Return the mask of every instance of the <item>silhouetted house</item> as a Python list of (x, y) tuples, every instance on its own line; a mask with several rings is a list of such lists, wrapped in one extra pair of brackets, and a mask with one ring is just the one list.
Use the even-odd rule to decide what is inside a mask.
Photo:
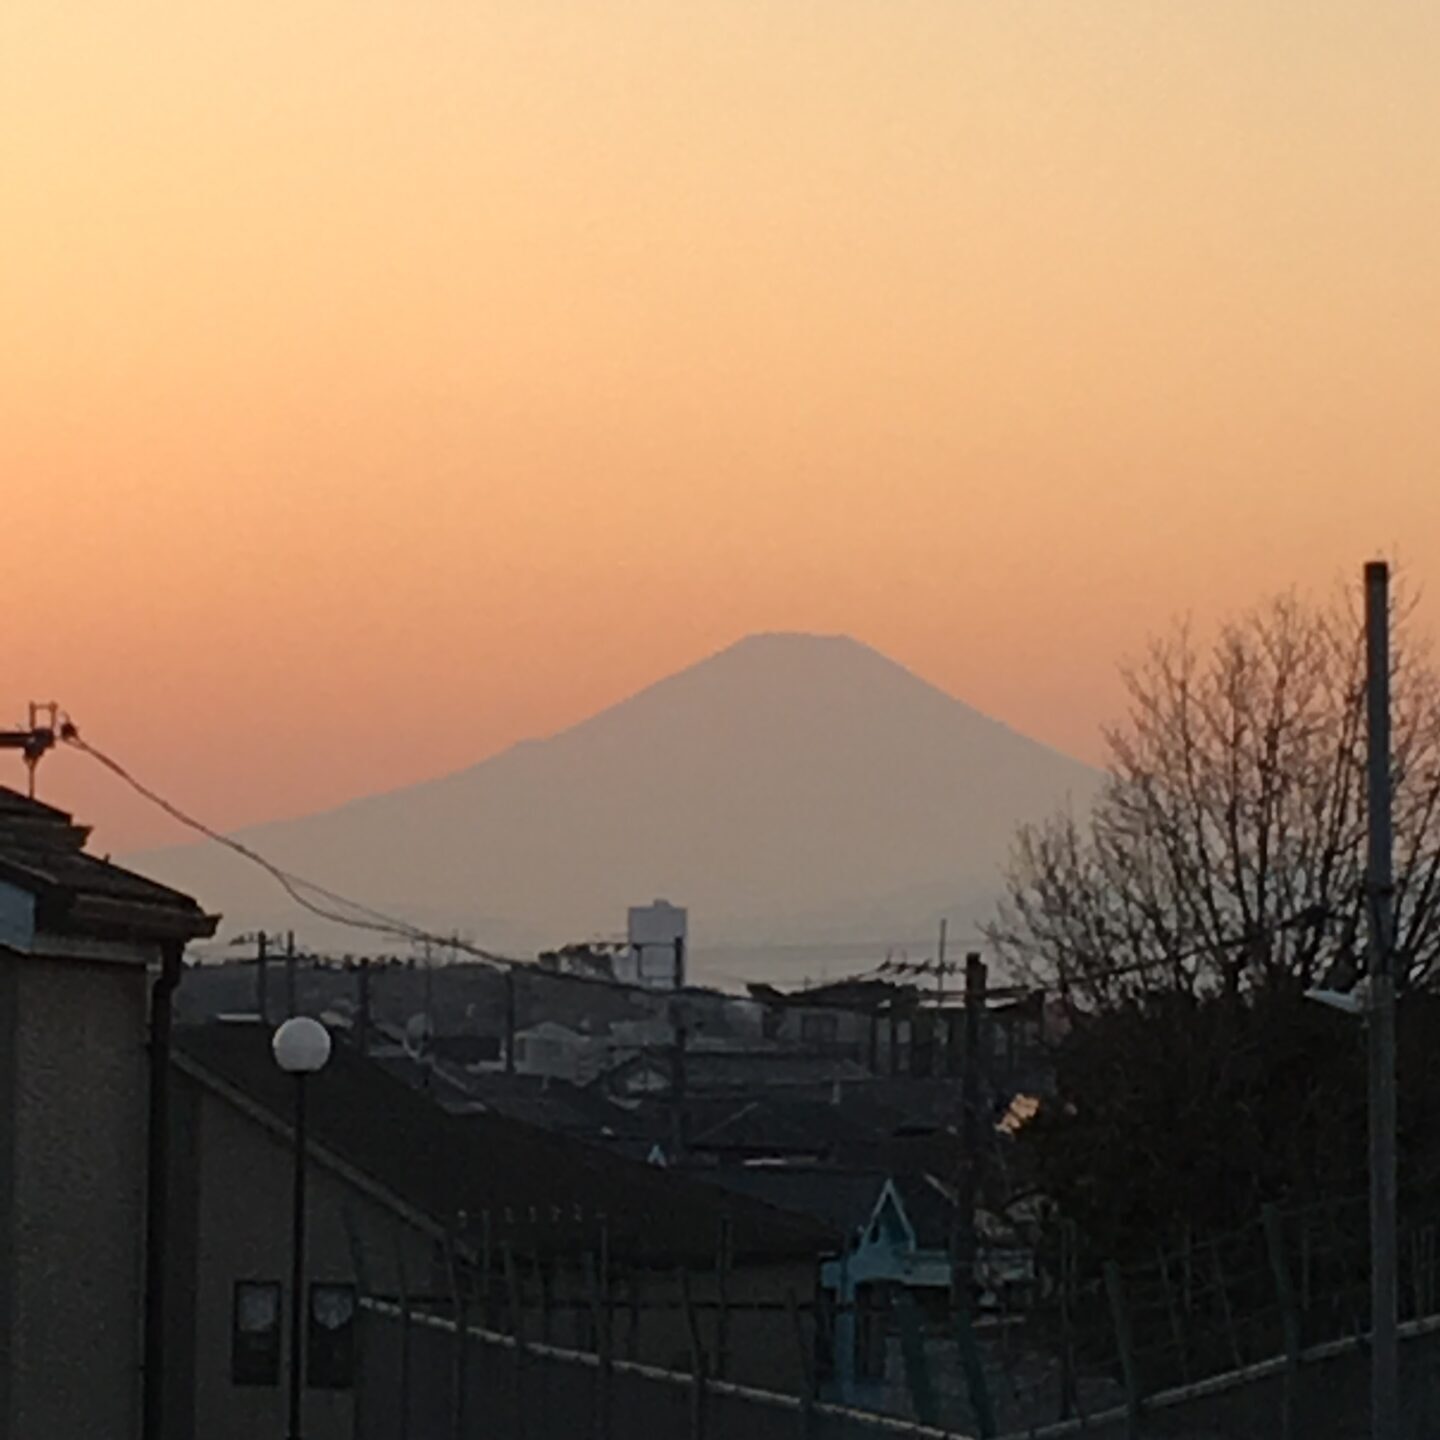
[(186, 941), (212, 933), (215, 924), (190, 898), (85, 853), (86, 830), (64, 812), (0, 788), (0, 1171), (0, 1437), (120, 1440), (139, 1434), (147, 1161), (147, 975), (168, 960), (173, 974)]
[(689, 1096), (728, 1094), (758, 1095), (776, 1087), (826, 1086), (868, 1080), (871, 1074), (861, 1063), (839, 1056), (772, 1049), (758, 1050), (687, 1050), (682, 1057), (675, 1047), (634, 1055), (597, 1077), (593, 1083), (618, 1098), (674, 1094), (678, 1090)]
[(908, 1015), (915, 1003), (915, 988), (880, 980), (851, 979), (794, 991), (782, 991), (768, 984), (753, 983), (747, 987), (751, 999), (763, 1007), (765, 1038), (790, 1047), (841, 1054), (865, 1063), (875, 1074), (892, 1070), (891, 1053), (895, 1045), (895, 1017)]
[[(449, 1312), (452, 1252), (480, 1295), (519, 1298), (527, 1336), (585, 1348), (589, 1340), (592, 1265), (606, 1254), (619, 1307), (617, 1351), (672, 1368), (688, 1366), (689, 1342), (677, 1320), (677, 1273), (684, 1271), (712, 1345), (721, 1245), (726, 1255), (727, 1304), (762, 1303), (729, 1331), (730, 1378), (793, 1392), (799, 1384), (798, 1357), (785, 1299), (792, 1291), (804, 1304), (817, 1293), (819, 1262), (838, 1243), (824, 1225), (493, 1113), (451, 1114), (342, 1043), (310, 1086), (310, 1312), (323, 1303), (340, 1315), (355, 1289)], [(171, 1436), (234, 1440), (280, 1432), (289, 1244), (292, 1088), (270, 1058), (268, 1033), (257, 1025), (216, 1025), (178, 1032), (171, 1285), (178, 1310), (189, 1315), (174, 1336)], [(353, 1375), (307, 1391), (306, 1440), (350, 1440), (356, 1423)]]
[[(847, 1402), (884, 1407), (899, 1370), (895, 1296), (907, 1291), (918, 1314), (946, 1323), (951, 1292), (952, 1252), (958, 1217), (952, 1187), (934, 1175), (825, 1165), (753, 1164), (694, 1173), (725, 1189), (813, 1219), (842, 1236), (841, 1246), (822, 1268), (822, 1290), (833, 1317), (828, 1389), (835, 1397)], [(1011, 1309), (1029, 1299), (1035, 1276), (1033, 1253), (1001, 1223), (983, 1212), (978, 1218), (981, 1234), (976, 1268), (982, 1312), (1003, 1305)]]

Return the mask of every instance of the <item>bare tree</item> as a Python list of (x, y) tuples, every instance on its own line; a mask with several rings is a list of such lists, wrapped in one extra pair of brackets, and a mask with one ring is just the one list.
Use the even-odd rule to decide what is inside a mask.
[[(1314, 606), (1284, 595), (1226, 625), (1212, 645), (1200, 647), (1187, 627), (1153, 644), (1142, 662), (1125, 670), (1129, 713), (1106, 736), (1108, 778), (1088, 815), (1063, 814), (1020, 831), (991, 940), (1019, 974), (1100, 1007), (1159, 990), (1195, 998), (1315, 984), (1327, 970), (1351, 968), (1363, 939), (1364, 797), (1363, 637), (1359, 617), (1344, 603)], [(1403, 605), (1395, 618), (1394, 731), (1397, 944), (1405, 983), (1422, 986), (1440, 973), (1440, 685)]]

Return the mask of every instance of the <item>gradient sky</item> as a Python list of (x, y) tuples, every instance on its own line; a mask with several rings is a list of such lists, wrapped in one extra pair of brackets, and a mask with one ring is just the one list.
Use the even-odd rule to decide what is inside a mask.
[[(4, 0), (0, 12), (0, 564), (10, 605), (0, 657), (0, 713), (18, 719), (29, 697), (60, 699), (95, 742), (219, 825), (289, 815), (464, 765), (519, 737), (556, 728), (754, 629), (852, 632), (984, 710), (1086, 758), (1117, 701), (1114, 662), (1172, 615), (1208, 618), (1293, 583), (1322, 590), (1383, 549), (1431, 589), (1424, 622), (1440, 617), (1440, 8), (1428, 0), (341, 0), (180, 5), (152, 0)], [(79, 757), (48, 761), (41, 793), (76, 807), (116, 849), (175, 837)]]

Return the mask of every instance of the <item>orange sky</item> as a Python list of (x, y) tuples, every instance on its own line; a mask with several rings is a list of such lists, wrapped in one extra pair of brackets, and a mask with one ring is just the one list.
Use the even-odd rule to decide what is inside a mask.
[[(5, 0), (0, 12), (0, 549), (10, 619), (0, 651), (0, 714), (54, 695), (102, 746), (220, 825), (286, 815), (463, 765), (520, 736), (555, 728), (755, 628), (848, 631), (1016, 726), (1085, 756), (1115, 703), (1114, 660), (1173, 614), (1209, 617), (1290, 583), (1323, 588), (1383, 548), (1435, 592), (1440, 563), (1440, 9), (1428, 0), (611, 0), (275, 0), (182, 6), (153, 0)], [(49, 761), (42, 792), (77, 807), (117, 849), (173, 836), (76, 756)]]

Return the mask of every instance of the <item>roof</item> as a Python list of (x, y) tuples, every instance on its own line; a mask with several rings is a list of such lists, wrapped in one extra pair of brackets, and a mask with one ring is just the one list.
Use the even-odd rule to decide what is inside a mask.
[[(870, 1079), (870, 1071), (851, 1058), (784, 1050), (732, 1051), (687, 1049), (684, 1061), (686, 1093), (763, 1089), (775, 1085), (812, 1085)], [(649, 1069), (668, 1077), (673, 1073), (674, 1054), (670, 1046), (625, 1060), (596, 1079), (595, 1084), (608, 1087), (628, 1073)]]
[(894, 1175), (882, 1169), (855, 1169), (832, 1166), (752, 1165), (697, 1172), (714, 1184), (733, 1193), (747, 1195), (786, 1210), (812, 1217), (852, 1238), (871, 1218), (887, 1181), (894, 1185), (921, 1248), (940, 1249), (949, 1243), (955, 1212), (951, 1200), (927, 1174)]
[(823, 1154), (833, 1157), (839, 1150), (868, 1143), (874, 1138), (834, 1103), (782, 1095), (764, 1095), (738, 1105), (732, 1100), (727, 1114), (717, 1122), (692, 1130), (688, 1143), (691, 1150), (753, 1154)]
[(76, 824), (67, 813), (0, 786), (0, 880), (35, 897), (37, 927), (54, 933), (149, 941), (194, 939), (214, 933), (217, 917), (206, 915), (193, 898), (84, 851), (90, 829)]
[[(597, 1138), (630, 1127), (631, 1114), (599, 1092), (582, 1088), (559, 1078), (491, 1070), (474, 1070), (455, 1065), (438, 1052), (434, 1060), (417, 1061), (406, 1054), (392, 1052), (372, 1057), (389, 1072), (414, 1089), (426, 1090), (445, 1107), (463, 1114), (487, 1113), (504, 1116), (538, 1128)], [(444, 1082), (443, 1088), (431, 1082), (437, 1079)]]
[(850, 1239), (869, 1220), (887, 1177), (882, 1170), (846, 1170), (830, 1166), (750, 1165), (693, 1172), (707, 1182), (736, 1195), (747, 1196), (795, 1214), (808, 1216)]
[(867, 1013), (888, 1008), (903, 1008), (913, 1005), (918, 997), (917, 987), (912, 984), (902, 985), (889, 980), (854, 977), (796, 990), (784, 991), (763, 982), (752, 982), (746, 988), (752, 998), (770, 1006), (810, 1008), (834, 1008)]
[[(603, 1217), (612, 1253), (640, 1264), (713, 1263), (723, 1220), (727, 1222), (736, 1259), (813, 1258), (833, 1248), (836, 1237), (824, 1225), (740, 1196), (721, 1197), (713, 1188), (594, 1146), (491, 1113), (451, 1114), (342, 1042), (323, 1073), (309, 1082), (307, 1120), (313, 1142), (447, 1229), (463, 1214), (463, 1229), (476, 1242), (487, 1211), (492, 1236), (549, 1253), (574, 1253), (595, 1247)], [(235, 1091), (288, 1128), (293, 1092), (270, 1055), (268, 1031), (257, 1025), (181, 1026), (174, 1039), (183, 1065), (204, 1084)]]

